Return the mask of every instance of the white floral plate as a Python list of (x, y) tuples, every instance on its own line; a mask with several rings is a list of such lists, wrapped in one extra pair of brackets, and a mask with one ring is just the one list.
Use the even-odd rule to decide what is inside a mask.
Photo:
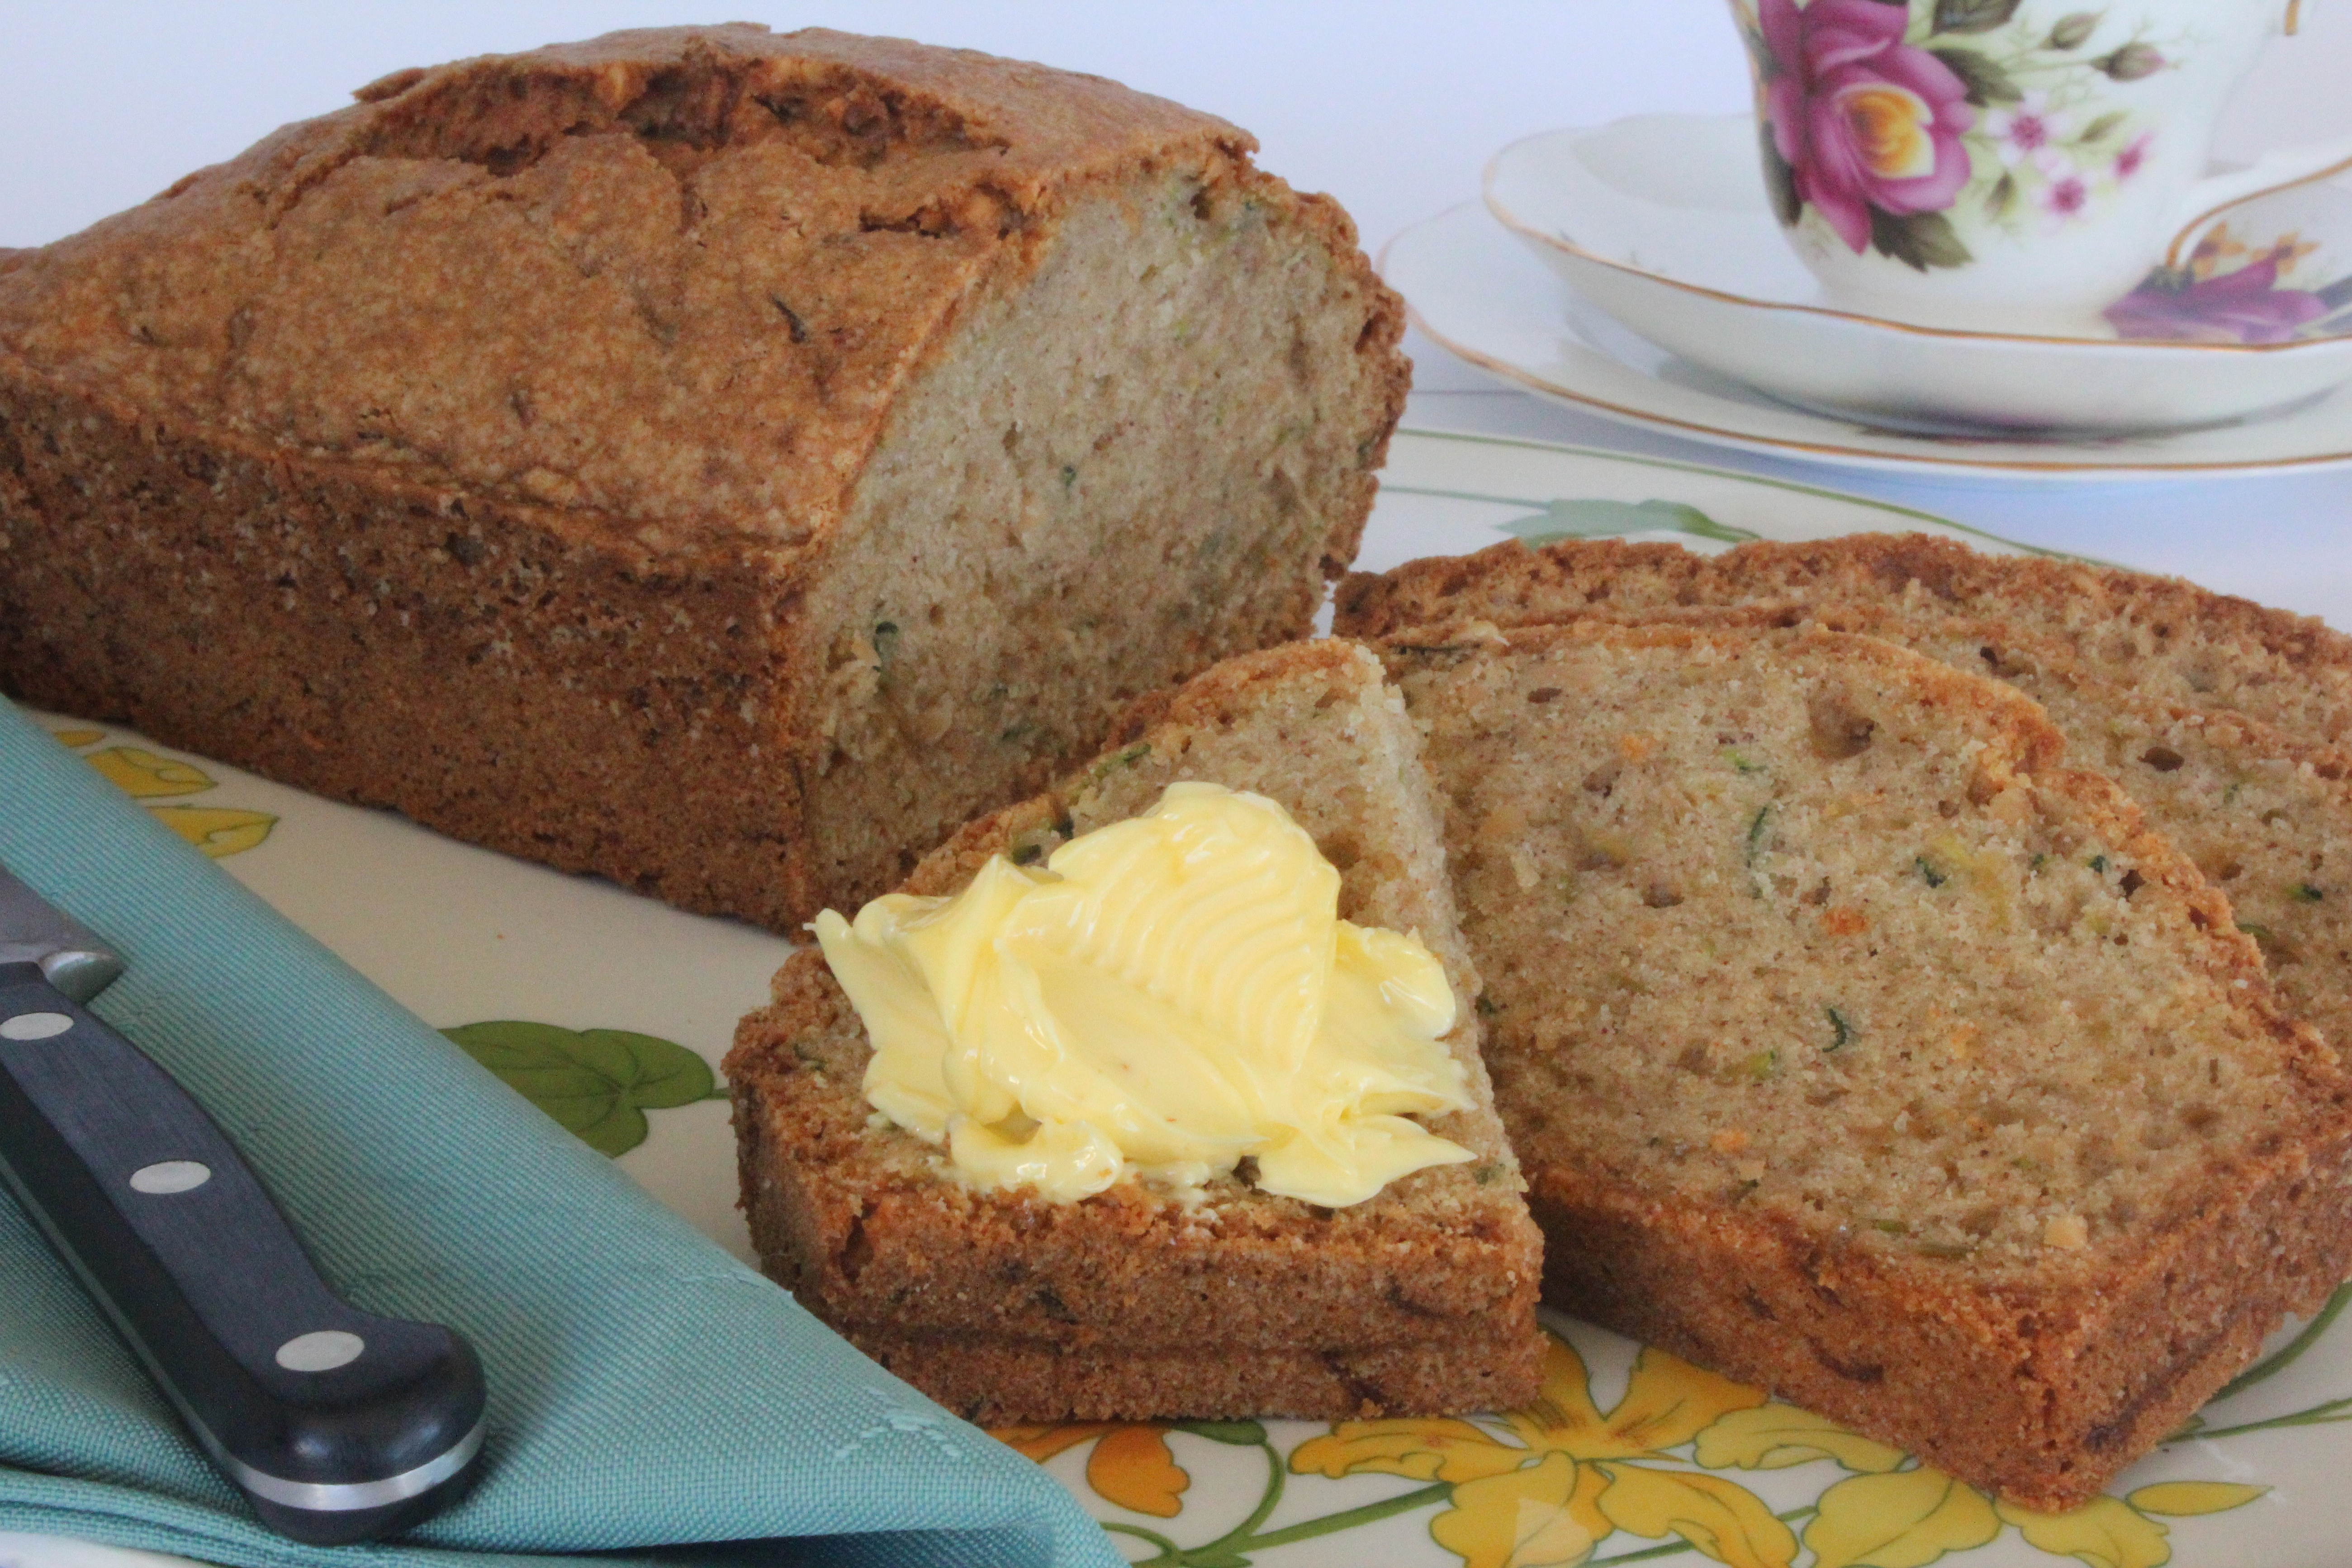
[[(2175, 289), (2145, 285), (2116, 307), (2135, 331), (2202, 334), (2203, 341), (2033, 336), (1920, 327), (1828, 308), (1782, 234), (1758, 172), (1754, 116), (1658, 115), (1526, 138), (1497, 153), (1485, 177), (1488, 210), (1573, 290), (1659, 348), (1809, 408), (1898, 430), (1985, 435), (2180, 428), (2267, 414), (2331, 390), (2352, 378), (2352, 193), (2317, 184), (2244, 205), (2205, 236), (2184, 267), (2199, 280)], [(2265, 301), (2289, 302), (2318, 314), (2289, 333), (2266, 326)]]
[(1685, 360), (1635, 334), (1550, 272), (1479, 205), (1467, 204), (1403, 231), (1381, 253), (1381, 272), (1405, 297), (1416, 324), (1450, 351), (1513, 384), (1623, 422), (1752, 451), (1825, 458), (1856, 467), (1906, 471), (1959, 470), (2050, 480), (2256, 472), (2352, 462), (2352, 387), (2342, 387), (2277, 415), (2183, 431), (2041, 437), (1908, 432), (1797, 407), (1734, 377)]
[[(2074, 1557), (2106, 1568), (2154, 1568), (2171, 1560), (2221, 1568), (2334, 1568), (2352, 1560), (2352, 1521), (2337, 1504), (2352, 1448), (2352, 1324), (2283, 1336), (2271, 1360), (2091, 1509), (2060, 1518), (2021, 1513), (1802, 1412), (1610, 1334), (1558, 1319), (1545, 1396), (1528, 1410), (1468, 1420), (1330, 1424), (1282, 1421), (1070, 1426), (1002, 1433), (1063, 1479), (1134, 1560), (1173, 1568), (1518, 1568), (1660, 1560), (1757, 1568), (2053, 1568)], [(51, 715), (44, 721), (68, 745), (408, 1007), (541, 1093), (544, 1108), (724, 1247), (750, 1255), (734, 1200), (733, 1145), (713, 1074), (739, 1015), (760, 1005), (787, 943), (740, 923), (689, 916), (593, 879), (571, 877), (443, 838), (389, 815), (330, 803), (113, 728)], [(1406, 433), (1396, 440), (1360, 564), (1371, 569), (1517, 538), (1611, 535), (1671, 539), (1709, 552), (1747, 538), (1798, 540), (1867, 531), (1927, 531), (2002, 551), (2015, 547), (1901, 508), (1685, 465), (1481, 437)], [(0, 1535), (0, 1568), (163, 1568), (168, 1560), (41, 1537)]]

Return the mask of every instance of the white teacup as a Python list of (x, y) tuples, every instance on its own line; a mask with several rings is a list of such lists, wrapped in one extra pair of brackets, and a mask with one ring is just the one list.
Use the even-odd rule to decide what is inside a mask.
[(2100, 313), (2125, 296), (2219, 210), (2263, 193), (2352, 165), (2352, 138), (2273, 152), (2248, 171), (2207, 176), (2211, 139), (2226, 98), (2302, 0), (1730, 0), (1754, 66), (1765, 176), (1791, 243), (1835, 307), (1894, 320), (1966, 331), (2105, 336)]

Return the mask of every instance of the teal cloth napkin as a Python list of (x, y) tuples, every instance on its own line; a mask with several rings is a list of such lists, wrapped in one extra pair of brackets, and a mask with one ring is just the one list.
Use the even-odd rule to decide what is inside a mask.
[(130, 970), (94, 1007), (167, 1068), (226, 1128), (289, 1212), (328, 1278), (365, 1310), (451, 1323), (481, 1352), (490, 1389), (487, 1468), (471, 1497), (397, 1542), (329, 1549), (304, 1547), (263, 1530), (206, 1463), (153, 1387), (12, 1199), (0, 1192), (0, 1529), (60, 1534), (253, 1568), (338, 1562), (395, 1568), (457, 1568), (599, 1552), (667, 1563), (1119, 1564), (1107, 1537), (1042, 1470), (877, 1369), (768, 1281), (692, 1229), (124, 797), (24, 715), (0, 701), (0, 863), (125, 952)]

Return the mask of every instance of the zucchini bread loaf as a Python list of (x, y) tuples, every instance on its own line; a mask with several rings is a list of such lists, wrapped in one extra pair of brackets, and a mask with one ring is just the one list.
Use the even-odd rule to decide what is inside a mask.
[(1339, 872), (1342, 918), (1419, 936), (1443, 964), (1461, 1008), (1445, 1043), (1465, 1068), (1473, 1109), (1427, 1119), (1427, 1130), (1470, 1151), (1469, 1162), (1420, 1169), (1354, 1205), (1329, 1209), (1220, 1176), (1192, 1203), (1131, 1178), (1076, 1203), (1049, 1203), (1025, 1189), (978, 1191), (944, 1172), (936, 1148), (877, 1116), (860, 1089), (872, 1053), (865, 1031), (820, 953), (804, 949), (777, 973), (773, 1005), (744, 1020), (725, 1068), (733, 1093), (745, 1205), (763, 1266), (810, 1308), (900, 1376), (974, 1420), (999, 1421), (1289, 1415), (1334, 1418), (1507, 1407), (1535, 1394), (1543, 1349), (1534, 1318), (1540, 1247), (1478, 1054), (1477, 982), (1455, 923), (1433, 803), (1412, 730), (1375, 660), (1358, 645), (1321, 641), (1239, 658), (1139, 708), (1119, 744), (1050, 794), (974, 823), (920, 865), (906, 890), (934, 895), (960, 890), (992, 853), (1031, 864), (1076, 835), (1146, 812), (1172, 780), (1204, 780), (1280, 802)]
[(2246, 714), (2306, 743), (2352, 744), (2352, 638), (2319, 621), (2213, 593), (2177, 579), (2058, 559), (1990, 554), (1931, 535), (1862, 535), (1796, 543), (1754, 542), (1710, 557), (1672, 544), (1573, 540), (1536, 547), (1510, 541), (1465, 557), (1417, 560), (1383, 575), (1354, 574), (1339, 589), (1336, 628), (1340, 635), (1379, 638), (1411, 626), (1476, 616), (1507, 626), (1585, 611), (1624, 612), (1678, 605), (1801, 602), (1880, 605), (1909, 616), (1955, 614), (1982, 617), (2063, 642), (2093, 674), (2129, 686), (2155, 700)]
[(1097, 748), (1125, 703), (1233, 653), (1301, 635), (1355, 547), (1407, 381), (1399, 303), (1374, 278), (1340, 209), (1252, 167), (1253, 140), (1232, 125), (1097, 79), (904, 42), (738, 26), (638, 32), (396, 75), (71, 239), (0, 257), (0, 687), (47, 707), (114, 720), (330, 795), (393, 806), (450, 834), (781, 928), (880, 890), (972, 815), (1028, 795)]
[(2286, 1020), (2226, 901), (2103, 777), (2065, 768), (2063, 739), (2022, 695), (1875, 639), (1839, 634), (1581, 624), (1498, 632), (1486, 623), (1408, 633), (1386, 646), (1446, 810), (1447, 851), (1466, 938), (1486, 984), (1489, 1069), (1545, 1237), (1547, 1301), (1783, 1394), (2032, 1508), (2071, 1507), (2160, 1439), (2244, 1363), (2284, 1313), (2313, 1310), (2352, 1267), (2352, 1083), (2315, 1034)]

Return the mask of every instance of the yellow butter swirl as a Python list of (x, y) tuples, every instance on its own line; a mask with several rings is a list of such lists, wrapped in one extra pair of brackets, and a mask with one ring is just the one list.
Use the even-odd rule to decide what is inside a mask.
[(1259, 1188), (1334, 1208), (1362, 1202), (1411, 1171), (1474, 1158), (1407, 1118), (1469, 1108), (1464, 1068), (1441, 1042), (1457, 1014), (1442, 966), (1417, 938), (1338, 919), (1339, 874), (1277, 803), (1208, 784), (1176, 783), (1150, 814), (1096, 830), (1064, 845), (1040, 870), (992, 857), (966, 890), (950, 899), (885, 895), (848, 921), (827, 910), (814, 926), (829, 964), (864, 1022), (875, 1050), (863, 1083), (866, 1100), (893, 1122), (946, 1149), (950, 1165), (977, 1188), (1030, 1187), (1050, 1201), (1076, 1201), (1133, 1173), (1188, 1194), (1253, 1157)]

